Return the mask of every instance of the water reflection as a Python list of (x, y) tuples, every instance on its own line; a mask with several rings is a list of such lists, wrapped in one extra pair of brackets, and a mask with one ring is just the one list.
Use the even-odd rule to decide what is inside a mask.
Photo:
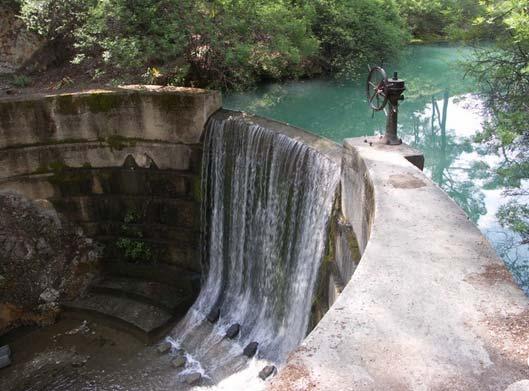
[[(485, 196), (477, 184), (468, 175), (468, 162), (463, 158), (473, 152), (473, 146), (469, 136), (464, 136), (454, 128), (448, 127), (447, 123), (449, 116), (449, 112), (455, 116), (461, 111), (461, 106), (476, 98), (471, 95), (451, 99), (449, 92), (445, 90), (440, 101), (433, 95), (430, 103), (422, 110), (418, 110), (411, 113), (411, 122), (409, 126), (405, 123), (401, 127), (401, 133), (405, 142), (425, 153), (425, 173), (429, 176), (460, 205), (472, 221), (477, 223), (480, 217), (486, 213)], [(469, 133), (474, 133), (479, 127), (479, 123), (472, 123), (467, 120), (467, 126), (473, 129)], [(461, 123), (454, 118), (456, 123)]]

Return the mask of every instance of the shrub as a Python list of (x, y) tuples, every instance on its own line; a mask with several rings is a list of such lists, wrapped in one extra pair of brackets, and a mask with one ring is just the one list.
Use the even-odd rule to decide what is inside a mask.
[[(302, 0), (296, 1), (280, 0), (145, 0), (22, 0), (21, 14), (28, 26), (50, 40), (61, 42), (60, 50), (69, 50), (75, 55), (73, 61), (78, 64), (86, 63), (98, 67), (107, 67), (138, 76), (146, 75), (150, 82), (182, 83), (219, 88), (246, 88), (261, 80), (290, 78), (302, 76), (315, 69), (314, 64), (323, 64), (327, 70), (338, 75), (353, 75), (368, 62), (378, 62), (383, 58), (393, 57), (407, 37), (393, 0)], [(160, 70), (156, 76), (152, 69)]]
[(316, 5), (316, 18), (314, 26), (314, 30), (321, 43), (321, 54), (328, 69), (331, 73), (338, 76), (355, 77), (361, 72), (365, 72), (366, 64), (379, 64), (385, 59), (397, 59), (400, 50), (408, 38), (394, 2), (390, 0), (358, 0), (353, 2), (346, 0), (317, 0)]
[(15, 86), (21, 88), (26, 87), (30, 85), (32, 81), (28, 76), (24, 75), (18, 75), (14, 76), (11, 83)]

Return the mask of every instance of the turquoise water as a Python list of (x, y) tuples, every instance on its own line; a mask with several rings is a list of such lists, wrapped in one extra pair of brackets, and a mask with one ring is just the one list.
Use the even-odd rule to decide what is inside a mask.
[[(487, 115), (473, 79), (466, 76), (460, 65), (461, 61), (472, 57), (473, 49), (462, 46), (434, 45), (410, 46), (398, 64), (385, 66), (389, 75), (398, 70), (399, 77), (406, 80), (405, 100), (401, 104), (399, 110), (399, 134), (405, 142), (425, 153), (425, 173), (453, 198), (489, 239), (523, 288), (529, 293), (529, 250), (527, 245), (520, 245), (517, 234), (501, 227), (496, 217), (498, 207), (508, 201), (503, 188), (488, 189), (483, 179), (476, 179), (475, 163), (481, 161), (493, 166), (501, 163), (501, 157), (491, 153), (484, 153), (481, 147), (473, 143), (473, 136), (482, 129), (482, 122)], [(348, 137), (383, 134), (385, 126), (385, 116), (383, 112), (373, 114), (367, 106), (364, 89), (364, 80), (353, 82), (339, 82), (328, 80), (308, 80), (263, 85), (251, 92), (227, 94), (224, 99), (224, 107), (253, 113), (290, 123), (339, 142)], [(529, 187), (526, 180), (522, 185)]]

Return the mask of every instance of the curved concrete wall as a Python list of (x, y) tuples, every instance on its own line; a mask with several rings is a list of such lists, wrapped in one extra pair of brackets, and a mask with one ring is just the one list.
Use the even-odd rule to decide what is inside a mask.
[(441, 190), (407, 160), (417, 161), (406, 149), (365, 143), (363, 139), (348, 139), (344, 145), (342, 171), (342, 210), (346, 221), (350, 222), (357, 235), (362, 257), (352, 277), (336, 301), (299, 348), (290, 357), (269, 388), (276, 390), (518, 390), (529, 385), (529, 300), (513, 282), (509, 273), (488, 242), (457, 205)]
[(39, 95), (5, 99), (0, 99), (0, 189), (15, 189), (33, 199), (48, 199), (60, 211), (83, 228), (86, 234), (105, 244), (105, 257), (107, 262), (124, 261), (124, 250), (119, 245), (121, 239), (131, 237), (152, 251), (150, 262), (175, 266), (194, 272), (200, 272), (199, 232), (201, 137), (205, 123), (211, 114), (221, 107), (220, 93), (195, 89), (130, 86), (124, 88), (59, 95)]

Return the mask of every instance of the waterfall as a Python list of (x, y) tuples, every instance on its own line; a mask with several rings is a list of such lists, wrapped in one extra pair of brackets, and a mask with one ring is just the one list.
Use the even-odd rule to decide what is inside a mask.
[[(240, 355), (242, 347), (253, 340), (259, 343), (259, 357), (274, 362), (282, 362), (288, 353), (300, 343), (306, 335), (318, 272), (324, 252), (328, 223), (339, 178), (339, 167), (331, 160), (303, 143), (268, 129), (237, 119), (211, 119), (205, 133), (202, 167), (202, 193), (203, 262), (206, 275), (200, 295), (175, 336), (182, 344), (202, 344), (208, 347), (195, 347), (195, 357), (208, 361), (205, 357), (218, 351), (212, 346), (223, 341), (222, 334), (230, 324), (239, 323), (241, 328), (238, 340), (229, 342), (240, 347), (225, 354)], [(203, 328), (204, 318), (213, 308), (220, 308), (221, 318), (215, 327)]]

